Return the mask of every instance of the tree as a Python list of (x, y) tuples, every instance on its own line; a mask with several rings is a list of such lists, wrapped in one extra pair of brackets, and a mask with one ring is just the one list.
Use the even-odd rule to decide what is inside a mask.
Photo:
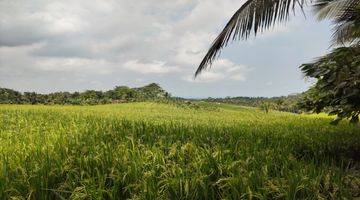
[(166, 98), (170, 95), (157, 84), (156, 83), (152, 83), (150, 84), (140, 88), (137, 88), (137, 91), (144, 97), (142, 98), (149, 99)]
[(28, 104), (36, 104), (38, 103), (37, 98), (38, 95), (34, 92), (25, 92), (23, 96), (23, 101)]
[(22, 98), (22, 94), (19, 92), (9, 89), (4, 88), (0, 88), (0, 103), (13, 104), (17, 104), (21, 103)]
[(343, 47), (335, 49), (334, 51), (312, 63), (302, 65), (301, 69), (306, 76), (317, 79), (316, 84), (307, 92), (302, 101), (299, 103), (301, 107), (309, 111), (313, 111), (317, 113), (327, 110), (331, 114), (337, 115), (337, 118), (333, 122), (335, 124), (344, 118), (350, 118), (350, 122), (354, 123), (359, 121), (360, 107), (360, 46), (354, 47)]
[[(54, 92), (56, 93), (52, 93), (48, 95), (47, 96), (48, 101), (47, 104), (65, 104), (69, 103), (69, 99), (71, 98), (71, 94), (68, 92)], [(45, 96), (47, 95), (42, 95)]]
[(277, 22), (283, 22), (287, 20), (291, 11), (295, 12), (297, 7), (303, 10), (304, 5), (312, 4), (315, 8), (315, 10), (318, 15), (319, 19), (323, 19), (328, 18), (332, 19), (335, 26), (333, 37), (334, 44), (339, 44), (350, 43), (359, 45), (360, 27), (360, 1), (358, 0), (247, 0), (236, 12), (231, 18), (225, 27), (215, 40), (200, 64), (195, 74), (195, 76), (199, 75), (203, 70), (210, 66), (220, 52), (222, 48), (226, 46), (230, 40), (247, 39), (252, 32), (256, 35), (257, 33), (262, 32), (272, 26)]
[(104, 97), (104, 95), (102, 91), (88, 90), (86, 90), (86, 91), (80, 94), (81, 104), (94, 105), (99, 104)]
[(129, 100), (133, 99), (138, 96), (137, 95), (135, 90), (126, 86), (116, 86), (114, 90), (114, 98), (112, 99), (121, 100)]

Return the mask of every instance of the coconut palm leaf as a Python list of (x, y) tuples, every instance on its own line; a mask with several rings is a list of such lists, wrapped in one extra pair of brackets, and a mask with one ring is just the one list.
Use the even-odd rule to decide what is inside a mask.
[(355, 7), (359, 4), (359, 0), (317, 0), (313, 6), (314, 6), (315, 13), (317, 14), (319, 20), (327, 19), (331, 19), (339, 17), (345, 14), (350, 14), (350, 12), (353, 12)]
[(333, 45), (342, 45), (351, 44), (360, 45), (360, 27), (353, 22), (344, 22), (337, 25), (335, 25), (333, 35), (332, 33), (332, 37)]
[(305, 5), (305, 0), (247, 0), (237, 11), (231, 18), (225, 27), (219, 35), (215, 40), (200, 64), (194, 76), (196, 76), (209, 66), (220, 52), (222, 48), (226, 46), (230, 40), (247, 39), (252, 32), (256, 35), (258, 32), (262, 32), (275, 24), (275, 22), (282, 22), (288, 19), (290, 11), (295, 11), (295, 7), (298, 6), (301, 8)]
[(315, 3), (314, 7), (318, 17), (320, 20), (325, 19), (330, 19), (334, 22), (333, 35), (333, 45), (343, 45), (347, 43), (360, 43), (360, 0), (319, 0)]

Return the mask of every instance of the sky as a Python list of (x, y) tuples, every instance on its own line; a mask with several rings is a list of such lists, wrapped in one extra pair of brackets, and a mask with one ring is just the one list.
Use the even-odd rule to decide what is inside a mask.
[(194, 72), (213, 41), (231, 16), (245, 2), (241, 0), (90, 0), (48, 0), (0, 0), (0, 86), (21, 91), (33, 91), (43, 93), (59, 91), (109, 90), (118, 85), (137, 87), (154, 82), (159, 84), (174, 96), (197, 98), (235, 96), (279, 96), (305, 91), (311, 85), (311, 81), (305, 80), (299, 68), (302, 63), (310, 62), (329, 51), (331, 32), (330, 22), (318, 22), (310, 10), (306, 10), (306, 17), (299, 12), (284, 24), (279, 24), (262, 34), (244, 41), (234, 42), (223, 50), (220, 56), (210, 69), (202, 73), (198, 78), (194, 79)]

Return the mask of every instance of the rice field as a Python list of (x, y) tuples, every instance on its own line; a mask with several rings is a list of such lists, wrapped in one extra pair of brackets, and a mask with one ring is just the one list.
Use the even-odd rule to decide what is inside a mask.
[(299, 115), (272, 111), (266, 114), (257, 109), (227, 105), (217, 105), (216, 109), (197, 109), (181, 108), (173, 105), (157, 103), (131, 103), (127, 104), (93, 106), (41, 106), (19, 105), (0, 105), (0, 199), (352, 199), (360, 197), (360, 125), (350, 125), (345, 121), (336, 126), (329, 125), (330, 118), (324, 115)]

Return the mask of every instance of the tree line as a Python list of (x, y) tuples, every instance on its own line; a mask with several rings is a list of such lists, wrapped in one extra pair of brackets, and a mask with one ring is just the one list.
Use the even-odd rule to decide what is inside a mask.
[(170, 97), (170, 94), (167, 92), (156, 83), (152, 83), (143, 87), (136, 88), (132, 88), (125, 86), (116, 86), (114, 89), (106, 91), (87, 90), (83, 92), (56, 92), (48, 94), (42, 94), (34, 92), (26, 92), (22, 93), (11, 89), (4, 88), (0, 88), (0, 104), (40, 104), (51, 105), (55, 104), (68, 105), (90, 105), (103, 104), (114, 103), (129, 102), (150, 100), (159, 99), (165, 99)]
[(292, 95), (276, 97), (237, 97), (215, 98), (210, 98), (204, 99), (204, 101), (211, 102), (226, 103), (239, 105), (243, 106), (254, 107), (258, 107), (264, 110), (265, 111), (267, 111), (271, 109), (286, 112), (296, 113), (300, 113), (303, 112), (302, 107), (300, 107), (300, 100), (304, 94), (294, 94)]

